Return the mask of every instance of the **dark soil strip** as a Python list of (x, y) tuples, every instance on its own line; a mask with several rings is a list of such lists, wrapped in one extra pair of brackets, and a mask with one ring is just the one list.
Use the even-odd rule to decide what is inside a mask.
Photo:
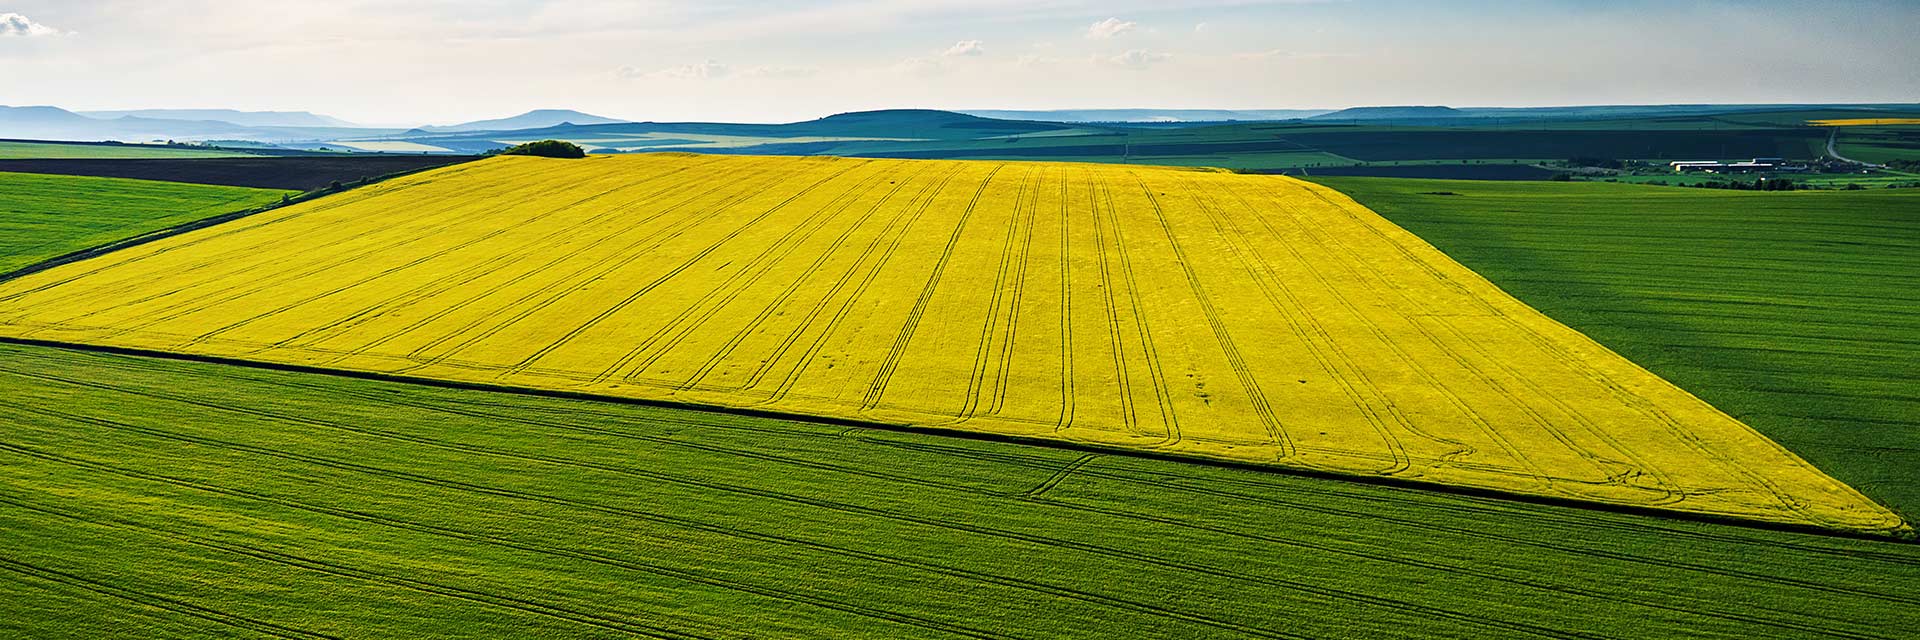
[(335, 182), (345, 184), (473, 160), (476, 156), (383, 155), (358, 154), (321, 156), (163, 159), (0, 159), (0, 172), (12, 172), (126, 178), (230, 186), (308, 191), (324, 188)]

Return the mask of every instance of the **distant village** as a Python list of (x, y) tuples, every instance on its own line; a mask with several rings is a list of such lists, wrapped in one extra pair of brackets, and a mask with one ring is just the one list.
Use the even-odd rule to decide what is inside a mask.
[(1790, 162), (1783, 158), (1767, 157), (1741, 161), (1675, 161), (1668, 164), (1675, 173), (1699, 172), (1721, 174), (1775, 173), (1848, 173), (1866, 170), (1871, 165), (1829, 158), (1811, 162)]

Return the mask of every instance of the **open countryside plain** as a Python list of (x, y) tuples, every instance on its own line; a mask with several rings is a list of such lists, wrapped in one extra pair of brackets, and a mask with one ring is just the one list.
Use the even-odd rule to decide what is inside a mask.
[(113, 346), (884, 423), (1066, 440), (1338, 473), (1378, 476), (1857, 531), (1902, 531), (1901, 519), (1725, 414), (1528, 307), (1337, 192), (1282, 177), (1064, 164), (659, 155), (568, 161), (506, 157), (420, 174), (27, 276), (0, 287), (0, 333), (14, 338)]

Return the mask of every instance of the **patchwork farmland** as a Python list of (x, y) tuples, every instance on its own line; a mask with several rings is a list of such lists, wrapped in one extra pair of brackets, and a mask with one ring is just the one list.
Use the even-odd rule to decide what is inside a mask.
[(0, 337), (96, 345), (1042, 439), (1269, 465), (1865, 532), (1904, 530), (1900, 518), (1729, 416), (1512, 298), (1428, 245), (1331, 189), (1286, 178), (1171, 169), (1063, 164), (663, 155), (563, 161), (503, 157), (422, 173), (45, 271), (0, 285)]

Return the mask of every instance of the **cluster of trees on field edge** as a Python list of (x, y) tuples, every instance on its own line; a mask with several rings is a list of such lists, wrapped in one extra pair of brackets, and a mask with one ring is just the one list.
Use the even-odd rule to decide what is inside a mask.
[(585, 150), (576, 144), (566, 141), (549, 139), (520, 144), (512, 147), (487, 151), (484, 155), (520, 155), (571, 159), (584, 158), (586, 154)]

